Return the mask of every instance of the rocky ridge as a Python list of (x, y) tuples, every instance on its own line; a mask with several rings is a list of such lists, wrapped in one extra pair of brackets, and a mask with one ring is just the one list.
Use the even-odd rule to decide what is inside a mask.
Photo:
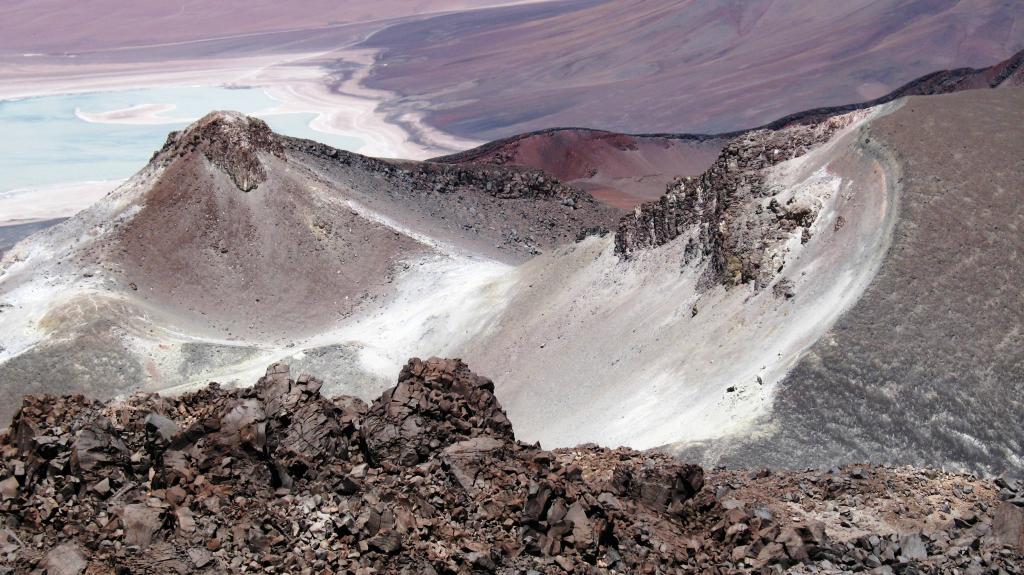
[(804, 155), (853, 122), (858, 114), (852, 113), (828, 118), (818, 123), (794, 125), (776, 130), (755, 130), (736, 137), (723, 150), (714, 164), (698, 178), (678, 178), (658, 201), (640, 205), (620, 220), (615, 239), (615, 252), (627, 259), (640, 250), (655, 248), (688, 235), (684, 263), (696, 262), (707, 265), (702, 283), (706, 286), (721, 283), (732, 285), (752, 282), (757, 289), (767, 286), (777, 274), (784, 260), (785, 251), (779, 246), (796, 232), (805, 243), (810, 236), (809, 228), (817, 216), (819, 206), (812, 202), (791, 198), (785, 204), (775, 200), (763, 201), (783, 191), (767, 183), (766, 171), (773, 166)]
[(921, 76), (878, 98), (853, 104), (816, 108), (789, 115), (764, 125), (759, 129), (777, 129), (800, 123), (816, 123), (833, 116), (876, 106), (909, 96), (933, 95), (948, 94), (967, 90), (1024, 87), (1024, 50), (1021, 50), (1008, 58), (991, 66), (980, 68), (959, 68), (937, 71)]
[(0, 573), (119, 573), (634, 573), (837, 572), (916, 573), (920, 572), (1017, 573), (1024, 550), (1024, 501), (1020, 484), (924, 470), (855, 466), (822, 472), (710, 471), (657, 454), (587, 445), (553, 451), (518, 442), (487, 378), (474, 375), (461, 360), (409, 360), (396, 385), (369, 406), (354, 397), (322, 397), (320, 381), (304, 374), (292, 380), (287, 366), (275, 363), (252, 389), (226, 389), (216, 384), (174, 399), (144, 394), (104, 404), (78, 396), (27, 397), (12, 425), (0, 438)]
[(564, 184), (554, 177), (540, 170), (517, 166), (479, 165), (462, 165), (430, 161), (422, 162), (378, 159), (336, 149), (313, 141), (294, 138), (283, 138), (288, 149), (324, 158), (334, 159), (346, 165), (356, 166), (377, 173), (381, 173), (390, 179), (435, 192), (446, 192), (465, 187), (473, 187), (494, 197), (505, 199), (528, 198), (553, 198), (586, 201), (588, 195), (575, 188)]
[(522, 257), (535, 255), (544, 250), (570, 242), (583, 229), (593, 227), (612, 228), (622, 212), (598, 201), (581, 189), (567, 184), (541, 170), (515, 166), (455, 164), (378, 159), (336, 149), (313, 141), (281, 137), (287, 151), (318, 159), (330, 169), (337, 165), (381, 178), (390, 190), (404, 190), (404, 197), (395, 198), (411, 209), (419, 210), (429, 216), (457, 223), (461, 229), (474, 232), (489, 229), (500, 229), (499, 246)]
[[(704, 142), (728, 142), (712, 165), (698, 177), (677, 177), (668, 183), (665, 193), (654, 202), (641, 203), (619, 221), (615, 252), (627, 259), (637, 251), (661, 246), (688, 232), (693, 233), (684, 264), (694, 260), (709, 264), (703, 285), (751, 283), (759, 289), (771, 283), (785, 254), (777, 247), (794, 231), (804, 234), (817, 215), (813, 205), (784, 205), (756, 206), (750, 202), (775, 194), (764, 185), (764, 170), (783, 161), (802, 156), (812, 148), (823, 143), (863, 111), (907, 96), (945, 94), (968, 90), (1021, 86), (1024, 65), (1024, 50), (990, 67), (941, 70), (919, 77), (881, 97), (848, 105), (817, 108), (786, 116), (757, 128), (718, 134), (653, 134), (631, 135), (576, 128), (556, 128), (526, 133), (491, 142), (470, 150), (436, 158), (432, 161), (452, 164), (505, 166), (518, 165), (540, 167), (567, 180), (592, 176), (597, 155), (587, 144), (591, 139), (606, 142), (606, 147), (624, 153), (635, 152), (639, 141), (656, 140), (688, 142), (694, 145)], [(537, 158), (521, 149), (545, 140), (577, 133), (586, 136), (581, 140), (569, 139)], [(557, 153), (558, 162), (547, 157)]]
[(286, 150), (311, 154), (386, 175), (391, 179), (422, 189), (443, 192), (463, 187), (472, 187), (500, 199), (529, 198), (557, 198), (569, 206), (587, 201), (590, 197), (540, 170), (514, 166), (504, 170), (493, 166), (464, 166), (445, 163), (383, 160), (336, 149), (313, 141), (276, 135), (263, 120), (232, 111), (216, 111), (208, 114), (184, 130), (170, 133), (164, 146), (153, 155), (158, 164), (164, 165), (198, 150), (214, 165), (229, 175), (240, 190), (251, 191), (267, 179), (266, 169), (258, 156), (262, 153), (271, 154), (282, 160), (286, 158)]
[(432, 162), (466, 165), (520, 166), (543, 170), (565, 183), (581, 188), (602, 202), (624, 209), (630, 209), (640, 203), (657, 199), (664, 191), (667, 183), (676, 177), (699, 175), (711, 164), (727, 141), (726, 137), (677, 135), (629, 135), (582, 128), (554, 128), (520, 135), (486, 144), (464, 152), (436, 158)]

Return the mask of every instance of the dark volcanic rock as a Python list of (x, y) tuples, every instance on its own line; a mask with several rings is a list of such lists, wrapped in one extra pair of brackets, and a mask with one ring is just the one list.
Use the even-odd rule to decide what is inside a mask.
[[(615, 564), (626, 570), (645, 564), (683, 565), (670, 554), (652, 560), (650, 542), (637, 543), (642, 521), (661, 531), (695, 514), (689, 503), (702, 486), (701, 468), (676, 464), (664, 456), (592, 448), (582, 452), (587, 468), (570, 462), (578, 457), (549, 453), (515, 441), (511, 425), (494, 394), (492, 381), (473, 373), (460, 360), (413, 360), (402, 370), (398, 384), (369, 406), (348, 397), (328, 399), (320, 395), (321, 381), (304, 375), (292, 380), (286, 365), (274, 364), (252, 389), (226, 391), (216, 384), (174, 400), (139, 394), (120, 404), (90, 404), (79, 398), (29, 398), (0, 444), (4, 455), (0, 517), (21, 542), (60, 524), (66, 526), (61, 535), (48, 535), (39, 549), (13, 543), (5, 552), (8, 562), (30, 571), (44, 556), (76, 567), (76, 548), (93, 569), (154, 573), (195, 569), (218, 572), (269, 566), (280, 572), (370, 572), (457, 573), (475, 569), (517, 572), (532, 566), (549, 573), (551, 566)], [(614, 466), (617, 482), (583, 471)], [(674, 537), (670, 528), (661, 538)]]
[(70, 464), (84, 477), (103, 475), (103, 467), (119, 467), (127, 464), (129, 455), (124, 444), (116, 434), (108, 422), (102, 421), (84, 426), (76, 435), (72, 448)]
[(492, 381), (471, 372), (466, 364), (457, 359), (437, 360), (425, 362), (414, 358), (402, 369), (397, 386), (384, 392), (363, 420), (363, 433), (371, 460), (374, 464), (387, 461), (406, 466), (416, 465), (431, 455), (455, 443), (485, 434), (503, 442), (514, 441), (512, 426), (493, 393), (494, 385)]
[[(1010, 569), (1019, 559), (1020, 520), (1013, 503), (1004, 503), (993, 520), (990, 510), (998, 489), (1014, 495), (1017, 483), (992, 484), (965, 477), (861, 467), (820, 473), (706, 472), (663, 455), (586, 446), (550, 452), (517, 441), (488, 379), (473, 374), (461, 360), (410, 360), (395, 386), (368, 407), (352, 397), (324, 398), (319, 379), (303, 375), (293, 380), (284, 364), (274, 364), (252, 389), (225, 390), (216, 384), (174, 399), (142, 394), (109, 404), (90, 403), (79, 397), (27, 398), (10, 429), (0, 437), (0, 573), (271, 573), (605, 573), (774, 572), (804, 563), (831, 572), (887, 566), (905, 573), (968, 565)], [(920, 525), (921, 531), (876, 534), (842, 527), (863, 518), (876, 527), (898, 507), (903, 525)], [(941, 514), (925, 521), (918, 508), (925, 497)]]
[(1019, 553), (1024, 554), (1024, 509), (1008, 502), (1001, 502), (996, 510), (993, 520), (993, 535), (999, 543), (1014, 549)]

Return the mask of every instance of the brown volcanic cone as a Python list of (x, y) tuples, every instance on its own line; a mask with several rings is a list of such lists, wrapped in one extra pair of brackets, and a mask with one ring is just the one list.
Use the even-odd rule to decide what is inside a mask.
[(118, 260), (123, 267), (125, 283), (136, 285), (143, 299), (202, 316), (226, 333), (260, 333), (295, 326), (349, 313), (360, 300), (389, 282), (392, 266), (401, 257), (428, 250), (421, 243), (356, 214), (323, 183), (315, 181), (296, 159), (289, 160), (280, 139), (261, 121), (236, 114), (218, 113), (207, 116), (182, 133), (172, 135), (154, 160), (165, 168), (138, 200), (139, 210), (114, 236), (103, 258)]

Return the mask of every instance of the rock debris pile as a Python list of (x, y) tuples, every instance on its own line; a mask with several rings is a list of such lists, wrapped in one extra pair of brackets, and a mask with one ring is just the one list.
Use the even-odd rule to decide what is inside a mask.
[(690, 573), (779, 572), (788, 568), (813, 572), (873, 571), (911, 573), (957, 568), (963, 573), (1017, 573), (1024, 549), (1024, 498), (1019, 484), (925, 471), (856, 467), (820, 472), (710, 472), (660, 454), (588, 446), (550, 451), (516, 441), (489, 379), (476, 375), (457, 359), (409, 360), (395, 386), (369, 405), (354, 397), (322, 397), (320, 380), (303, 374), (293, 380), (286, 365), (274, 364), (252, 389), (225, 389), (216, 384), (174, 399), (143, 393), (106, 404), (79, 397), (29, 396), (0, 442), (0, 573), (80, 574), (85, 573)]

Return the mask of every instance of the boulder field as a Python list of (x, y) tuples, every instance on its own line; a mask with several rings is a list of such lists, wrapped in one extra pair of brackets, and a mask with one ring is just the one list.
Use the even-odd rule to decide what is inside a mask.
[(708, 470), (658, 454), (586, 445), (552, 451), (517, 441), (490, 379), (474, 374), (460, 359), (409, 360), (395, 385), (370, 404), (349, 396), (321, 396), (321, 381), (306, 374), (293, 379), (286, 364), (274, 364), (252, 388), (228, 389), (217, 384), (174, 398), (145, 393), (105, 403), (78, 396), (27, 397), (9, 429), (0, 438), (0, 573), (82, 574), (87, 573), (691, 573), (870, 572), (879, 573), (1017, 573), (1024, 555), (1024, 492), (1020, 483), (922, 469), (852, 466), (824, 471)]

